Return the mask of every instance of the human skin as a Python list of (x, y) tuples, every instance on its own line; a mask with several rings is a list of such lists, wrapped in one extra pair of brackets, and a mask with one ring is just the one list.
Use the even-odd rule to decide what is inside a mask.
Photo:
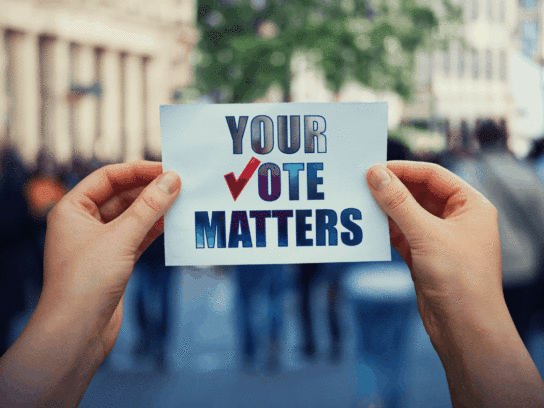
[(162, 173), (162, 163), (138, 161), (132, 163), (107, 166), (91, 174), (60, 200), (48, 215), (44, 265), (44, 286), (36, 309), (22, 334), (0, 360), (0, 407), (62, 406), (70, 407), (78, 404), (97, 369), (112, 349), (120, 329), (123, 311), (123, 295), (135, 263), (140, 255), (155, 238), (163, 232), (163, 216), (180, 191), (181, 181), (174, 172)]
[(392, 244), (409, 266), (417, 295), (418, 308), (426, 330), (445, 370), (453, 407), (544, 407), (544, 383), (516, 330), (505, 303), (502, 291), (500, 244), (496, 209), (486, 198), (461, 179), (438, 165), (419, 162), (395, 161), (372, 167), (366, 175), (370, 189), (379, 206), (388, 214)]
[[(162, 175), (161, 163), (138, 162), (108, 166), (93, 173), (62, 198), (49, 214), (44, 266), (44, 286), (38, 306), (20, 337), (0, 360), (0, 407), (74, 406), (78, 404), (97, 369), (110, 352), (119, 332), (123, 310), (123, 296), (135, 262), (148, 245), (163, 231), (162, 217), (180, 192), (180, 178), (171, 171)], [(370, 190), (378, 203), (390, 218), (391, 242), (410, 267), (418, 300), (418, 307), (426, 329), (445, 369), (453, 405), (459, 407), (544, 407), (544, 384), (514, 326), (503, 299), (501, 285), (500, 250), (496, 210), (482, 195), (460, 179), (441, 167), (427, 163), (389, 162), (386, 169), (383, 165), (373, 166), (367, 174)]]

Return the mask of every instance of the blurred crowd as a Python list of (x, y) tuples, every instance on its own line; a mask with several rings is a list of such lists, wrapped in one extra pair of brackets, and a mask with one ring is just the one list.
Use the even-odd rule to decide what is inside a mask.
[(526, 344), (531, 330), (538, 328), (541, 332), (544, 327), (544, 315), (542, 315), (544, 304), (544, 227), (544, 200), (543, 169), (544, 161), (543, 140), (536, 140), (530, 153), (524, 160), (517, 159), (508, 148), (508, 134), (504, 123), (496, 123), (491, 119), (479, 123), (475, 130), (473, 141), (478, 148), (469, 149), (447, 157), (443, 164), (485, 195), (494, 205), (498, 212), (498, 220), (501, 243), (503, 287), (505, 299), (513, 320), (520, 335)]
[(14, 339), (10, 332), (11, 324), (14, 318), (25, 311), (32, 310), (37, 303), (41, 290), (43, 279), (43, 260), (47, 213), (63, 196), (71, 188), (90, 172), (102, 164), (95, 160), (85, 161), (76, 157), (70, 166), (57, 166), (44, 150), (39, 154), (36, 165), (32, 167), (25, 166), (14, 147), (7, 144), (0, 147), (0, 217), (1, 221), (0, 236), (0, 295), (2, 311), (0, 315), (0, 354), (4, 353)]
[[(501, 243), (503, 290), (507, 305), (520, 335), (526, 344), (531, 330), (543, 331), (544, 327), (544, 156), (544, 138), (534, 140), (528, 155), (522, 159), (517, 158), (509, 148), (508, 130), (505, 121), (478, 120), (472, 132), (464, 122), (461, 131), (461, 146), (439, 154), (424, 154), (422, 159), (437, 163), (455, 173), (474, 187), (493, 203), (498, 212), (498, 220)], [(409, 157), (418, 160), (417, 155), (409, 153)]]
[[(398, 275), (401, 258), (392, 250), (394, 262), (377, 264), (328, 264), (240, 266), (234, 269), (230, 278), (237, 288), (237, 325), (240, 356), (238, 364), (245, 369), (255, 369), (256, 361), (265, 361), (264, 370), (281, 371), (282, 344), (286, 329), (284, 323), (284, 296), (289, 287), (295, 291), (300, 343), (299, 355), (310, 362), (318, 359), (315, 322), (320, 319), (326, 322), (329, 348), (326, 353), (329, 363), (336, 364), (344, 358), (345, 323), (339, 310), (348, 297), (361, 297), (353, 313), (358, 338), (358, 351), (371, 359), (394, 360), (388, 368), (389, 378), (399, 360), (392, 357), (403, 343), (405, 314), (409, 309), (395, 306), (409, 298), (401, 296), (368, 296), (382, 288), (386, 280), (360, 282), (347, 288), (345, 275), (356, 269), (361, 280), (379, 270), (380, 277), (390, 277), (388, 285), (400, 285), (410, 274)], [(517, 158), (508, 150), (508, 139), (505, 125), (488, 120), (479, 122), (472, 132), (466, 132), (461, 148), (434, 155), (412, 152), (399, 140), (388, 141), (388, 160), (427, 160), (443, 165), (471, 184), (491, 200), (498, 210), (502, 249), (504, 294), (515, 324), (523, 340), (528, 341), (531, 330), (544, 329), (544, 147), (544, 139), (535, 141), (533, 150), (523, 161)], [(1, 302), (0, 325), (0, 354), (4, 353), (14, 339), (12, 323), (18, 315), (35, 307), (41, 290), (43, 270), (42, 262), (44, 248), (47, 212), (68, 191), (90, 172), (107, 163), (75, 158), (69, 167), (57, 166), (44, 152), (33, 169), (26, 168), (12, 147), (4, 146), (0, 153), (0, 296)], [(169, 328), (172, 324), (172, 268), (165, 266), (162, 236), (141, 257), (135, 270), (138, 275), (136, 294), (134, 298), (139, 335), (133, 352), (135, 356), (151, 356), (158, 369), (164, 368), (167, 350), (166, 341)], [(255, 326), (255, 300), (258, 295), (267, 299), (266, 327)], [(326, 287), (326, 315), (319, 315), (312, 305), (317, 286)], [(388, 388), (385, 393), (394, 397), (395, 392)], [(395, 406), (393, 399), (388, 406)], [(415, 295), (409, 301), (415, 303)]]

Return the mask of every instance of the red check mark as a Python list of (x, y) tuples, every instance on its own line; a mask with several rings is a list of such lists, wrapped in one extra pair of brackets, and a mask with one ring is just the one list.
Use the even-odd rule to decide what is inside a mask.
[(226, 180), (228, 186), (234, 200), (235, 201), (242, 191), (250, 179), (257, 169), (261, 162), (253, 156), (249, 162), (244, 169), (238, 179), (236, 179), (233, 172), (229, 173), (224, 176)]

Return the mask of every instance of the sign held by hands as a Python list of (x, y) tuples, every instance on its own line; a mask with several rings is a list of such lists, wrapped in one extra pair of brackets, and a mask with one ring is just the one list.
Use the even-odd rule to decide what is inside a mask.
[(167, 265), (210, 265), (382, 261), (390, 260), (389, 232), (387, 219), (375, 202), (365, 182), (366, 171), (377, 162), (385, 162), (387, 141), (387, 103), (291, 103), (287, 104), (185, 105), (161, 105), (162, 158), (164, 171), (173, 170), (182, 178), (182, 192), (165, 217), (165, 248)]

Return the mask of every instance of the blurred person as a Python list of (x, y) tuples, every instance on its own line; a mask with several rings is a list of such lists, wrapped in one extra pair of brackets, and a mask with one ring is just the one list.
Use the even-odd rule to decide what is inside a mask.
[(33, 245), (34, 258), (39, 260), (36, 267), (28, 271), (29, 277), (29, 284), (31, 287), (32, 298), (29, 306), (33, 309), (36, 306), (43, 283), (43, 265), (41, 261), (44, 255), (44, 251), (46, 230), (46, 218), (48, 213), (59, 200), (66, 194), (67, 190), (65, 185), (60, 176), (60, 169), (55, 160), (49, 153), (46, 148), (42, 148), (39, 153), (37, 159), (37, 168), (31, 172), (25, 184), (24, 193), (25, 191), (26, 205), (30, 215), (31, 224), (26, 232), (31, 238)]
[[(175, 267), (165, 266), (164, 241), (164, 236), (160, 235), (144, 252), (135, 265), (136, 285), (135, 307), (138, 326), (137, 333), (137, 342), (135, 348), (135, 355), (140, 358), (151, 357), (157, 368), (161, 370), (166, 368), (167, 344), (171, 315), (171, 302), (172, 294), (171, 285)], [(145, 161), (157, 161), (161, 159), (146, 150)], [(88, 164), (92, 167), (97, 166), (97, 160)]]
[[(391, 242), (410, 268), (418, 300), (418, 309), (427, 332), (445, 370), (453, 406), (540, 407), (544, 406), (544, 383), (515, 328), (501, 293), (501, 254), (496, 210), (488, 200), (465, 182), (437, 165), (412, 162), (389, 162), (371, 167), (366, 176), (371, 192), (378, 204), (390, 218)], [(182, 182), (174, 172), (162, 173), (161, 163), (138, 162), (109, 166), (96, 171), (68, 193), (49, 213), (45, 257), (44, 286), (39, 303), (23, 333), (0, 359), (0, 400), (3, 406), (77, 406), (97, 369), (112, 349), (119, 332), (123, 311), (123, 296), (135, 262), (146, 248), (163, 230), (163, 216), (179, 194)]]
[(12, 146), (6, 145), (0, 148), (0, 297), (2, 308), (0, 315), (0, 353), (4, 355), (11, 343), (11, 326), (14, 318), (27, 308), (27, 299), (26, 286), (33, 270), (41, 269), (42, 258), (36, 257), (35, 244), (31, 233), (33, 228), (32, 218), (28, 209), (24, 189), (28, 176), (28, 172)]
[[(409, 334), (416, 306), (416, 298), (409, 269), (404, 261), (395, 250), (391, 247), (391, 262), (371, 262), (355, 264), (348, 271), (346, 282), (346, 291), (352, 307), (357, 342), (356, 355), (357, 360), (358, 391), (363, 394), (366, 406), (373, 404), (393, 408), (400, 407), (406, 395), (406, 389), (402, 379), (407, 348), (410, 341)], [(368, 375), (368, 369), (372, 369), (372, 375)]]
[(409, 148), (402, 141), (390, 138), (388, 138), (387, 145), (387, 161), (394, 160), (406, 160), (410, 157), (411, 153)]
[(1, 351), (5, 352), (12, 337), (10, 333), (17, 329), (10, 325), (14, 317), (20, 314), (22, 319), (30, 315), (37, 303), (42, 288), (43, 270), (43, 261), (47, 212), (65, 195), (65, 188), (55, 175), (55, 164), (43, 149), (39, 152), (35, 170), (23, 165), (14, 148), (6, 145), (1, 154), (0, 206), (2, 211), (0, 242), (0, 281), (1, 291), (5, 293), (0, 298), (15, 305), (13, 309), (6, 305), (6, 313), (1, 317), (0, 329), (2, 342)]
[(328, 263), (326, 264), (301, 264), (299, 268), (297, 284), (297, 291), (300, 296), (300, 313), (302, 326), (303, 344), (302, 348), (303, 354), (306, 358), (311, 359), (315, 356), (316, 350), (316, 345), (314, 329), (314, 317), (312, 314), (312, 291), (315, 291), (314, 287), (320, 282), (325, 281), (327, 286), (327, 317), (330, 341), (329, 352), (329, 358), (332, 363), (336, 363), (340, 361), (342, 352), (341, 343), (341, 325), (338, 310), (338, 306), (340, 295), (340, 280), (346, 265), (342, 263)]
[[(408, 340), (409, 325), (414, 311), (415, 295), (407, 266), (397, 252), (391, 246), (391, 262), (365, 262), (353, 264), (349, 267), (345, 283), (347, 295), (351, 305), (355, 322), (357, 343), (356, 358), (365, 366), (371, 368), (375, 381), (374, 386), (372, 379), (358, 380), (365, 390), (366, 405), (381, 404), (391, 408), (400, 406), (405, 390), (401, 380), (402, 364)], [(403, 142), (389, 138), (387, 144), (387, 160), (407, 160), (413, 155)]]
[(534, 166), (537, 173), (541, 180), (544, 180), (544, 137), (534, 140), (530, 151), (526, 159)]
[[(536, 325), (536, 329), (540, 331), (540, 333), (544, 333), (544, 296), (538, 294), (544, 294), (544, 276), (541, 276), (541, 279), (539, 280), (535, 289), (535, 299), (537, 303), (534, 306), (532, 321), (529, 323)], [(532, 148), (527, 158), (527, 160), (534, 168), (541, 181), (544, 183), (544, 138), (541, 138), (534, 141)], [(540, 274), (544, 273), (542, 270)]]
[[(348, 265), (339, 263), (337, 264), (304, 264), (300, 265), (297, 283), (297, 288), (301, 298), (301, 317), (303, 340), (303, 345), (302, 347), (303, 355), (310, 359), (314, 357), (316, 349), (312, 311), (311, 303), (312, 303), (311, 291), (314, 286), (320, 282), (325, 281), (327, 286), (327, 317), (330, 343), (329, 352), (329, 358), (332, 363), (337, 363), (341, 360), (342, 350), (341, 344), (342, 334), (339, 312), (339, 303), (341, 295), (341, 287), (340, 283), (343, 273)], [(405, 160), (409, 158), (411, 154), (410, 150), (402, 141), (388, 137), (387, 146), (387, 160)]]
[(174, 268), (165, 266), (164, 247), (164, 236), (160, 235), (142, 254), (135, 266), (135, 273), (137, 278), (136, 297), (135, 302), (138, 327), (138, 339), (136, 347), (136, 355), (140, 357), (151, 356), (158, 369), (165, 369), (168, 333), (170, 323), (171, 305), (171, 286)]
[(78, 155), (73, 156), (70, 164), (70, 168), (63, 171), (63, 179), (69, 189), (72, 189), (74, 187), (82, 180), (96, 169), (91, 165), (90, 161)]
[(239, 311), (242, 340), (243, 366), (246, 369), (252, 368), (259, 348), (257, 338), (262, 337), (262, 333), (256, 333), (254, 321), (256, 296), (263, 294), (267, 297), (267, 327), (268, 347), (265, 365), (269, 371), (277, 371), (280, 367), (280, 337), (283, 324), (283, 296), (286, 284), (284, 265), (238, 265), (236, 269), (236, 282), (238, 286)]
[(421, 161), (436, 164), (441, 164), (442, 160), (443, 160), (443, 156), (441, 153), (432, 151), (422, 150), (418, 150), (420, 151), (414, 151), (412, 155), (413, 160), (417, 161)]
[(492, 120), (480, 121), (476, 131), (476, 137), (482, 150), (470, 157), (461, 157), (449, 168), (486, 196), (498, 210), (499, 226), (501, 241), (503, 286), (505, 299), (517, 329), (524, 342), (528, 341), (531, 319), (542, 296), (541, 290), (544, 262), (544, 186), (532, 167), (517, 159), (507, 148), (507, 133)]

